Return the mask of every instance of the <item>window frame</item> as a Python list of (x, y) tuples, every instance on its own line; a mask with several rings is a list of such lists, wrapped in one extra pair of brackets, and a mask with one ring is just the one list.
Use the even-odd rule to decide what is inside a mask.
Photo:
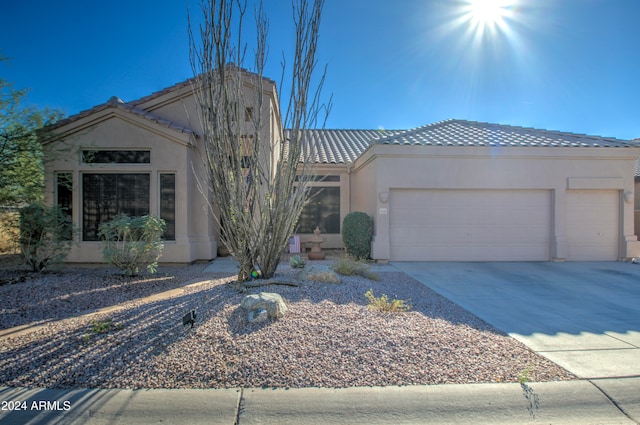
[[(82, 164), (93, 165), (151, 165), (151, 149), (120, 149), (98, 148), (94, 148), (84, 147), (80, 153), (80, 160)], [(90, 156), (93, 155), (100, 156), (101, 153), (108, 157), (109, 154), (113, 156), (113, 160), (95, 160)], [(135, 153), (140, 157), (133, 158), (139, 160), (130, 161), (126, 161), (127, 154), (132, 154)], [(144, 154), (143, 157), (139, 155)]]
[[(177, 185), (177, 172), (159, 172), (158, 175), (158, 216), (165, 221), (167, 225), (163, 234), (163, 240), (172, 242), (176, 240), (177, 209), (176, 199)], [(164, 216), (163, 195), (163, 176), (173, 176), (173, 192), (172, 196), (173, 208), (173, 220), (168, 219)], [(172, 227), (173, 234), (168, 234), (168, 230)]]
[[(70, 227), (63, 232), (65, 240), (73, 240), (73, 205), (74, 207), (73, 198), (74, 173), (70, 171), (55, 171), (55, 205), (61, 209), (61, 211), (69, 217)], [(65, 200), (64, 205), (61, 199), (61, 188), (65, 192), (64, 196)], [(66, 175), (65, 179), (67, 181), (63, 183), (61, 177)]]
[[(307, 183), (308, 190), (330, 188), (330, 189), (337, 188), (337, 200), (338, 198), (337, 213), (339, 218), (337, 232), (320, 231), (324, 234), (329, 235), (337, 235), (341, 234), (342, 202), (342, 192), (341, 175), (337, 174), (331, 174), (329, 175), (317, 175), (311, 176), (310, 180)], [(303, 232), (299, 230), (299, 225), (302, 218), (302, 210), (301, 215), (296, 226), (296, 234), (311, 234), (313, 230), (310, 232)], [(315, 225), (311, 226), (315, 229)], [(303, 209), (308, 207), (307, 206), (303, 207)]]
[[(146, 192), (147, 199), (146, 212), (135, 216), (143, 216), (151, 213), (151, 188), (153, 183), (150, 172), (115, 172), (98, 170), (84, 171), (80, 175), (80, 194), (81, 198), (80, 207), (80, 217), (79, 221), (81, 225), (80, 237), (82, 242), (95, 242), (100, 240), (97, 235), (97, 228), (95, 231), (96, 233), (95, 238), (87, 238), (87, 225), (90, 220), (86, 218), (88, 214), (85, 209), (87, 200), (85, 195), (86, 193), (86, 183), (85, 178), (96, 175), (105, 176), (116, 176), (116, 181), (114, 182), (115, 192), (113, 198), (116, 203), (116, 212), (110, 217), (112, 218), (119, 214), (122, 214), (122, 207), (120, 203), (125, 201), (126, 199), (118, 195), (118, 190), (122, 187), (126, 187), (118, 185), (118, 178), (125, 176), (145, 176), (147, 180), (148, 186)], [(98, 222), (97, 224), (98, 228), (100, 224), (109, 220)], [(104, 193), (104, 186), (101, 186), (101, 192)], [(99, 201), (104, 203), (104, 199)], [(135, 196), (134, 199), (140, 199)]]

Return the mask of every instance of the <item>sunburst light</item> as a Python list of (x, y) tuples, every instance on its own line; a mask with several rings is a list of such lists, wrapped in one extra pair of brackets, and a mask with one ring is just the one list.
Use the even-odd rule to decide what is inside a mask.
[(474, 27), (477, 35), (481, 35), (487, 30), (494, 32), (498, 29), (504, 29), (506, 24), (505, 19), (509, 17), (511, 8), (513, 4), (513, 0), (466, 0), (465, 13), (465, 17)]

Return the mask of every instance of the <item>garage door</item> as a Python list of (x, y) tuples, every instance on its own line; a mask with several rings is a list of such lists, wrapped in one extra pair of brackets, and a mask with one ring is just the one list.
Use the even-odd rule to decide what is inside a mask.
[(615, 190), (569, 190), (567, 194), (567, 218), (568, 260), (581, 261), (606, 260), (617, 260), (619, 251), (619, 193)]
[(390, 237), (391, 259), (398, 261), (545, 261), (550, 259), (551, 205), (551, 192), (546, 190), (411, 190), (397, 189), (390, 192)]

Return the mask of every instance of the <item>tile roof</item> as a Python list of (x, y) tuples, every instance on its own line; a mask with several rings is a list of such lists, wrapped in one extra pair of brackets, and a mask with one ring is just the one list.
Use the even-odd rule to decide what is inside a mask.
[(608, 148), (631, 147), (638, 147), (638, 144), (626, 140), (588, 135), (513, 126), (452, 119), (431, 124), (382, 138), (375, 142), (379, 144), (400, 145), (447, 146), (478, 146), (527, 147), (604, 147)]
[[(141, 98), (128, 102), (134, 106), (138, 106), (170, 93), (180, 90), (186, 87), (193, 88), (198, 86), (199, 82), (198, 77), (191, 77), (191, 78), (155, 92)], [(229, 73), (228, 75), (232, 75), (231, 72), (238, 72), (234, 75), (238, 75), (245, 78), (256, 78), (260, 76), (257, 73), (241, 67), (237, 67), (232, 64), (225, 66)], [(264, 76), (262, 76), (263, 81), (275, 86), (276, 82), (272, 79)]]
[[(303, 157), (310, 155), (314, 163), (325, 164), (346, 164), (354, 162), (372, 143), (381, 138), (402, 132), (395, 130), (355, 130), (333, 129), (307, 129), (304, 134), (303, 143)], [(288, 130), (284, 136), (288, 141), (289, 135)]]
[(50, 130), (60, 127), (96, 113), (111, 108), (116, 108), (131, 114), (139, 116), (156, 124), (173, 130), (181, 133), (190, 134), (195, 134), (192, 129), (178, 125), (169, 120), (167, 120), (145, 110), (137, 107), (130, 103), (126, 103), (116, 96), (113, 96), (106, 102), (57, 122), (49, 127)]

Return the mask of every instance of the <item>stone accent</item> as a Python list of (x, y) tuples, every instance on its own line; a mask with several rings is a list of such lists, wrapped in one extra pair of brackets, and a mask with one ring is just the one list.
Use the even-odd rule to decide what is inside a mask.
[(257, 323), (265, 321), (268, 319), (268, 313), (266, 309), (258, 309), (254, 310), (250, 310), (247, 315), (248, 321), (251, 323)]
[[(241, 303), (241, 307), (248, 312), (248, 320), (252, 322), (265, 320), (267, 317), (276, 319), (284, 316), (288, 309), (282, 297), (276, 293), (260, 292), (262, 293), (249, 295), (244, 297)], [(259, 311), (264, 309), (265, 313)], [(266, 317), (264, 316), (266, 312)]]

